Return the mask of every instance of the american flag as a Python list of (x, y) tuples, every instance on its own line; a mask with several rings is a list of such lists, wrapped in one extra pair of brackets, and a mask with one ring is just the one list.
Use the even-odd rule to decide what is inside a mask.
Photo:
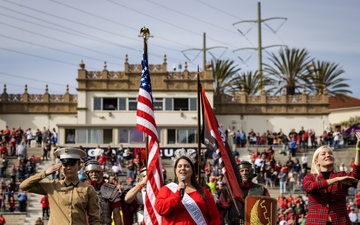
[(142, 61), (142, 72), (139, 91), (137, 109), (137, 121), (136, 128), (148, 135), (148, 151), (147, 174), (147, 179), (146, 192), (144, 196), (144, 221), (146, 225), (150, 224), (159, 225), (161, 224), (161, 216), (158, 215), (154, 207), (157, 194), (164, 183), (163, 179), (160, 155), (160, 147), (158, 139), (157, 129), (154, 114), (152, 93), (150, 76), (148, 68), (148, 64), (145, 52), (144, 51)]

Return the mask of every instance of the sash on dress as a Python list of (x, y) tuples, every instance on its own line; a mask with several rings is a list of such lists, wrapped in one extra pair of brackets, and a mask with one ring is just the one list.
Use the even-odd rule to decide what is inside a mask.
[[(207, 223), (200, 209), (197, 204), (188, 194), (184, 193), (184, 195), (182, 199), (182, 202), (184, 206), (194, 221), (197, 225), (207, 225)], [(177, 191), (178, 185), (175, 183), (170, 183), (166, 185), (173, 193), (176, 193)]]

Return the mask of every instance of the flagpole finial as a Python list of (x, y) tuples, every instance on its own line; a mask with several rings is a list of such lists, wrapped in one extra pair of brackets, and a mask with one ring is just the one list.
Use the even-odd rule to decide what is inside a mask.
[(140, 35), (146, 40), (150, 37), (150, 32), (148, 28), (144, 26), (145, 27), (142, 27), (140, 31)]

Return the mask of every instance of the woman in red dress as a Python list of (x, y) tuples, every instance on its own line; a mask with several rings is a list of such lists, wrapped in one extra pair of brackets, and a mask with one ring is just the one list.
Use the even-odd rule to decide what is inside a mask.
[(174, 183), (170, 183), (160, 189), (155, 202), (155, 208), (158, 214), (162, 216), (162, 224), (165, 225), (173, 224), (192, 225), (220, 225), (220, 216), (213, 197), (209, 191), (205, 188), (200, 186), (196, 179), (194, 163), (186, 156), (181, 156), (176, 160), (174, 169), (175, 175)]

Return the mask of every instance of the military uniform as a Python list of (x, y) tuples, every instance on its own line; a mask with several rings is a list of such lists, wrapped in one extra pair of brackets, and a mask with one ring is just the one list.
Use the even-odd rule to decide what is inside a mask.
[[(120, 193), (117, 187), (110, 183), (106, 183), (103, 177), (103, 171), (98, 161), (92, 160), (85, 163), (85, 175), (88, 181), (86, 182), (90, 182), (95, 188), (97, 195), (99, 203), (100, 209), (100, 225), (111, 225), (113, 221), (112, 216), (114, 211), (114, 215), (119, 213), (121, 205)], [(96, 177), (96, 181), (91, 179), (91, 175), (88, 174), (93, 171), (98, 172), (99, 175)], [(121, 224), (120, 217), (114, 217), (115, 224)]]
[[(65, 178), (65, 180), (57, 180), (41, 181), (47, 176), (45, 171), (36, 174), (23, 181), (20, 185), (21, 190), (42, 195), (47, 195), (49, 200), (51, 211), (50, 219), (47, 225), (83, 225), (87, 224), (92, 225), (100, 225), (100, 219), (99, 215), (100, 213), (97, 194), (93, 187), (78, 180), (74, 180), (71, 182)], [(59, 149), (56, 154), (60, 155), (60, 160), (65, 159), (79, 160), (82, 154), (79, 149), (65, 149)]]
[(98, 191), (97, 192), (99, 200), (100, 210), (100, 215), (101, 225), (111, 225), (112, 221), (112, 213), (114, 208), (122, 207), (121, 206), (119, 189), (114, 185), (109, 183), (103, 183), (100, 190)]
[[(228, 188), (224, 188), (221, 193), (219, 200), (219, 205), (221, 209), (222, 213), (223, 221), (225, 216), (226, 216), (229, 224), (234, 225), (241, 225), (245, 224), (244, 217), (245, 219), (245, 203), (237, 199), (233, 200), (229, 192)], [(247, 196), (270, 196), (267, 189), (261, 185), (252, 182), (253, 174), (252, 164), (246, 161), (243, 161), (238, 164), (238, 168), (248, 168), (250, 173), (248, 180), (239, 184), (240, 187), (243, 193), (243, 197), (245, 200)], [(224, 215), (224, 214), (226, 210), (226, 215)], [(234, 200), (236, 204), (235, 207)]]

